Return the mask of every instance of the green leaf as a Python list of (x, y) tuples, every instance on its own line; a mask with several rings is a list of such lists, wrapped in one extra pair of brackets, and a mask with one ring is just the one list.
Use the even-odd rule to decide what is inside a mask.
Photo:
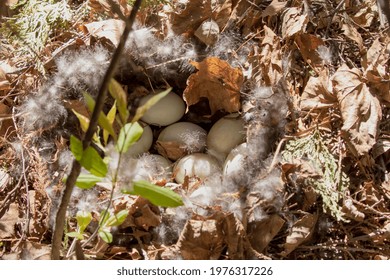
[(143, 105), (137, 108), (136, 113), (132, 121), (132, 122), (136, 122), (140, 119), (142, 118), (142, 117), (146, 112), (148, 110), (153, 106), (160, 100), (166, 96), (172, 89), (173, 88), (170, 88), (166, 90), (158, 94), (157, 94), (151, 98)]
[[(107, 116), (107, 118), (111, 125), (112, 126), (114, 122), (117, 109), (116, 104), (116, 102), (115, 101), (112, 107), (108, 113)], [(106, 130), (103, 130), (103, 140), (105, 145), (106, 145), (108, 140), (109, 134), (110, 133)]]
[(108, 211), (104, 210), (103, 210), (100, 215), (100, 219), (99, 224), (101, 227), (104, 227), (107, 221), (110, 217), (110, 213)]
[(76, 215), (77, 224), (78, 224), (80, 234), (81, 233), (85, 232), (84, 231), (90, 223), (92, 219), (92, 217), (91, 212), (85, 211), (78, 211)]
[[(117, 138), (117, 134), (116, 134), (112, 125), (105, 114), (102, 112), (101, 111), (99, 115), (98, 122), (99, 126), (105, 130), (116, 140)], [(83, 93), (88, 109), (92, 112), (93, 112), (95, 105), (95, 101), (92, 97), (92, 96), (85, 92)]]
[(93, 187), (96, 183), (101, 181), (103, 177), (107, 174), (108, 169), (107, 165), (103, 160), (98, 153), (93, 147), (89, 147), (83, 151), (82, 142), (76, 136), (71, 135), (70, 142), (70, 149), (76, 160), (80, 162), (80, 164), (92, 174), (80, 174), (77, 179), (76, 184), (79, 188), (86, 189)]
[(103, 241), (107, 243), (111, 243), (113, 241), (113, 237), (111, 233), (108, 231), (104, 230), (100, 230), (98, 234), (99, 234), (99, 235), (102, 239)]
[(123, 127), (121, 128), (118, 139), (117, 143), (116, 148), (119, 153), (126, 153), (127, 151), (130, 147), (132, 145), (137, 141), (138, 141), (141, 136), (143, 132), (143, 127), (142, 129), (141, 125), (137, 122), (133, 123), (128, 123)]
[(80, 239), (78, 240), (83, 240), (84, 238), (83, 234), (78, 232), (70, 232), (65, 234), (70, 237)]
[(116, 214), (113, 216), (112, 216), (106, 221), (105, 226), (111, 227), (114, 226), (118, 226), (122, 224), (125, 220), (128, 215), (128, 210), (122, 210)]
[(134, 182), (132, 191), (123, 191), (121, 192), (135, 195), (139, 195), (147, 199), (152, 203), (157, 206), (168, 207), (176, 207), (180, 206), (184, 204), (181, 197), (176, 193), (170, 189), (157, 186), (141, 179), (140, 181)]
[(114, 79), (111, 79), (111, 80), (108, 87), (109, 92), (114, 99), (116, 100), (119, 113), (122, 123), (126, 123), (129, 115), (129, 113), (127, 109), (127, 95), (120, 84)]
[(83, 132), (86, 132), (88, 128), (90, 121), (87, 117), (79, 113), (73, 109), (72, 110), (74, 114), (75, 114), (78, 119), (80, 123), (81, 128)]
[(78, 138), (73, 135), (71, 135), (70, 140), (70, 149), (73, 155), (77, 161), (80, 161), (82, 159), (83, 153), (83, 148), (82, 141), (78, 139)]
[(107, 165), (100, 156), (99, 154), (93, 147), (89, 146), (83, 153), (82, 159), (79, 161), (81, 165), (91, 173), (96, 176), (103, 177), (107, 174), (108, 169)]
[(92, 174), (81, 173), (78, 177), (76, 181), (76, 186), (82, 189), (89, 189), (93, 187), (94, 185), (102, 180), (102, 178), (94, 175)]

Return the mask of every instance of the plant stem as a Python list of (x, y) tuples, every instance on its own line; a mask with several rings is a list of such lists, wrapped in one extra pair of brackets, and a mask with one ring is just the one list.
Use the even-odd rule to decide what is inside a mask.
[[(83, 148), (86, 149), (91, 143), (92, 139), (97, 127), (99, 115), (102, 110), (107, 94), (108, 85), (114, 74), (121, 55), (125, 46), (125, 44), (130, 33), (138, 11), (143, 0), (136, 0), (130, 15), (127, 19), (125, 27), (119, 43), (114, 53), (109, 66), (104, 77), (97, 96), (95, 107), (92, 114), (88, 128), (83, 140)], [(81, 169), (80, 163), (75, 160), (74, 159), (70, 173), (67, 179), (64, 191), (56, 217), (55, 225), (52, 242), (51, 259), (56, 260), (60, 259), (61, 244), (63, 235), (63, 227), (65, 223), (66, 213), (67, 209), (75, 183), (80, 173)]]

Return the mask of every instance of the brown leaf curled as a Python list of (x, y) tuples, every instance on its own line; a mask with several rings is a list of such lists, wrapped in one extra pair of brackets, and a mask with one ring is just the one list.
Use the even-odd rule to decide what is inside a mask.
[(183, 93), (183, 97), (188, 106), (196, 104), (203, 97), (208, 99), (212, 115), (219, 110), (223, 110), (227, 112), (237, 112), (241, 108), (240, 97), (240, 89), (243, 82), (243, 75), (241, 69), (232, 67), (227, 62), (215, 57), (209, 57), (200, 62), (196, 62), (192, 61), (191, 64), (199, 70), (190, 76), (187, 81), (187, 87)]

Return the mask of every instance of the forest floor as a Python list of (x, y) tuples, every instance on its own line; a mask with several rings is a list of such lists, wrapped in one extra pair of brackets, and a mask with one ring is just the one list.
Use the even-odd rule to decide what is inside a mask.
[[(111, 125), (101, 123), (93, 141), (93, 152), (98, 151), (105, 172), (101, 179), (83, 188), (75, 187), (68, 206), (60, 258), (111, 259), (390, 259), (390, 42), (388, 26), (375, 0), (348, 1), (302, 0), (283, 1), (245, 0), (160, 1), (146, 0), (139, 11), (114, 76), (126, 101), (121, 100), (111, 87), (102, 111)], [(65, 186), (63, 178), (69, 174), (76, 151), (71, 147), (71, 137), (82, 139), (90, 120), (92, 111), (85, 93), (95, 98), (119, 41), (134, 1), (118, 0), (29, 1), (5, 0), (0, 6), (0, 259), (50, 259), (56, 215)], [(121, 117), (131, 121), (142, 96), (170, 88), (187, 108), (180, 121), (196, 124), (205, 134), (189, 131), (181, 138), (183, 144), (171, 139), (164, 141), (159, 136), (165, 125), (150, 124), (152, 141), (144, 155), (125, 155), (121, 167), (112, 163), (118, 156), (112, 144), (121, 128)], [(178, 180), (178, 164), (164, 168), (152, 155), (159, 154), (174, 162), (191, 153), (204, 153), (208, 157), (215, 156), (216, 171), (207, 175), (193, 174)], [(179, 199), (165, 192), (169, 207), (164, 207), (161, 198), (155, 202), (146, 195), (127, 194), (122, 190), (141, 178), (165, 189), (173, 190)], [(229, 127), (212, 147), (209, 133), (216, 122), (230, 113), (238, 113), (234, 119), (243, 124), (241, 132)], [(224, 154), (218, 152), (220, 148), (237, 138), (237, 142)], [(176, 109), (170, 103), (158, 118), (164, 118)], [(231, 151), (234, 159), (227, 154), (242, 141), (245, 145)], [(234, 161), (234, 169), (226, 167)], [(170, 203), (176, 199), (180, 206)]]

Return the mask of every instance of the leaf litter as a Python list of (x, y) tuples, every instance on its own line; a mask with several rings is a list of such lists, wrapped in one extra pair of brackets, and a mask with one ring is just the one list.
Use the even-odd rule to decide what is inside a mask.
[[(183, 184), (173, 183), (174, 174), (146, 172), (136, 159), (129, 159), (127, 170), (121, 171), (126, 184), (136, 177), (170, 188), (183, 198), (185, 204), (176, 208), (162, 208), (141, 197), (113, 192), (113, 214), (128, 211), (124, 224), (109, 228), (114, 241), (108, 245), (98, 236), (89, 243), (80, 241), (78, 253), (92, 259), (389, 259), (390, 189), (389, 185), (390, 147), (389, 39), (379, 18), (375, 1), (362, 1), (356, 8), (346, 1), (340, 8), (333, 2), (313, 1), (309, 7), (302, 0), (291, 3), (280, 1), (177, 1), (168, 4), (164, 1), (147, 1), (138, 15), (136, 27), (130, 38), (115, 77), (126, 92), (138, 92), (141, 96), (169, 85), (186, 101), (187, 111), (183, 120), (199, 124), (207, 130), (223, 115), (239, 111), (245, 121), (247, 147), (244, 151), (242, 163), (234, 174), (215, 174), (206, 180), (186, 177)], [(98, 1), (67, 5), (66, 26), (54, 26), (38, 49), (21, 52), (28, 45), (2, 34), (0, 56), (0, 175), (0, 259), (48, 259), (54, 219), (63, 187), (62, 177), (69, 172), (72, 156), (69, 150), (70, 134), (81, 138), (80, 116), (90, 117), (82, 92), (86, 90), (94, 96), (123, 28), (122, 18), (130, 13), (131, 7), (126, 1)], [(112, 189), (110, 184), (102, 182), (92, 189), (75, 191), (69, 210), (66, 232), (77, 230), (75, 215), (78, 210), (92, 211), (92, 222), (85, 230), (85, 240), (92, 236)], [(17, 22), (18, 12), (7, 5), (4, 9)], [(105, 113), (112, 109), (113, 99), (106, 99)], [(135, 108), (138, 96), (132, 95), (128, 100)], [(72, 238), (65, 237), (66, 250), (72, 246)], [(42, 39), (29, 34), (28, 43)], [(178, 156), (182, 153), (174, 147), (167, 147)], [(6, 18), (0, 20), (2, 28), (8, 25)], [(159, 151), (155, 142), (151, 152)], [(116, 10), (108, 2), (118, 3)], [(153, 128), (155, 135), (162, 128)]]

